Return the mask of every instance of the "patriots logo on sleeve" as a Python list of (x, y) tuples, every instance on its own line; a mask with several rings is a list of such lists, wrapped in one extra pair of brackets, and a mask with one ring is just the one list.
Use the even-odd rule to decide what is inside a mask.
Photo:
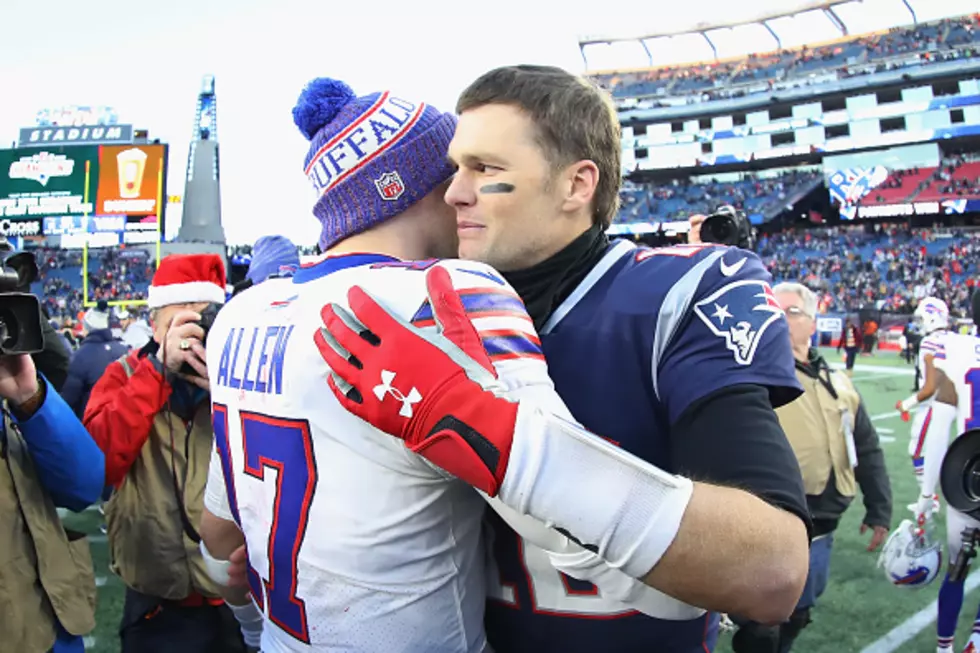
[(736, 363), (747, 367), (752, 363), (759, 343), (767, 327), (785, 316), (768, 283), (760, 280), (738, 280), (726, 285), (705, 299), (695, 304), (694, 311), (715, 335), (724, 339), (728, 349), (733, 352)]

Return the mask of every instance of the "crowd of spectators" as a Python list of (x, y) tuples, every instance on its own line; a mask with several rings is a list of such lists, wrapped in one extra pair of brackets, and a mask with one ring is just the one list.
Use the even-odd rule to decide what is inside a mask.
[(861, 227), (848, 228), (827, 228), (792, 231), (760, 237), (756, 249), (776, 280), (801, 281), (819, 294), (821, 312), (854, 311), (870, 307), (888, 312), (911, 313), (921, 297), (932, 296), (944, 299), (954, 313), (962, 317), (969, 315), (969, 299), (980, 272), (980, 234), (956, 231), (916, 230), (882, 227), (869, 234)]
[[(40, 278), (32, 289), (41, 299), (42, 308), (46, 316), (58, 330), (68, 331), (76, 337), (81, 331), (81, 315), (84, 311), (83, 258), (81, 250), (72, 250), (48, 248), (30, 249), (35, 256), (40, 272)], [(149, 253), (139, 248), (118, 249), (113, 247), (88, 250), (88, 262), (87, 289), (89, 301), (96, 302), (103, 299), (110, 301), (145, 299), (147, 286), (155, 268)]]
[[(980, 275), (980, 232), (904, 229), (892, 226), (880, 227), (869, 233), (862, 225), (848, 228), (809, 228), (760, 236), (755, 248), (776, 281), (801, 281), (819, 294), (821, 312), (851, 312), (866, 308), (909, 314), (923, 296), (936, 296), (946, 301), (957, 316), (968, 315), (969, 299)], [(80, 251), (38, 248), (35, 252), (43, 278), (33, 289), (41, 298), (44, 311), (54, 327), (74, 343), (80, 338), (82, 323), (82, 261)], [(137, 299), (145, 296), (146, 284), (155, 266), (145, 253), (135, 255), (128, 250), (90, 250), (89, 275), (91, 299)], [(676, 195), (682, 187), (649, 191), (655, 198)], [(229, 257), (250, 255), (249, 246), (228, 248)], [(771, 192), (774, 180), (756, 181), (758, 192)], [(130, 307), (129, 312), (136, 320), (146, 321), (145, 311)], [(305, 255), (316, 253), (314, 247), (301, 248)]]
[(595, 80), (618, 99), (653, 98), (652, 106), (675, 105), (669, 98), (683, 98), (687, 103), (744, 96), (760, 92), (816, 85), (836, 80), (931, 62), (980, 56), (977, 43), (980, 38), (980, 13), (916, 26), (896, 28), (886, 32), (857, 37), (825, 45), (750, 55), (743, 58), (594, 76)]

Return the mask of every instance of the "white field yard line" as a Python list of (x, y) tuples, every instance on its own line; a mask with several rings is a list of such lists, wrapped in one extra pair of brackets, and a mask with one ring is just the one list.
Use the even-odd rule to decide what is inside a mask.
[[(910, 617), (879, 639), (862, 649), (860, 653), (892, 653), (899, 650), (908, 642), (929, 626), (936, 620), (937, 612), (937, 601), (933, 599), (931, 603)], [(980, 585), (980, 569), (970, 574), (965, 581), (964, 594), (971, 592)]]
[[(868, 373), (897, 376), (914, 376), (915, 372), (913, 366), (903, 367), (893, 367), (880, 365), (858, 364), (854, 366), (854, 372)], [(829, 364), (831, 368), (844, 370), (846, 366), (841, 362), (833, 362)]]

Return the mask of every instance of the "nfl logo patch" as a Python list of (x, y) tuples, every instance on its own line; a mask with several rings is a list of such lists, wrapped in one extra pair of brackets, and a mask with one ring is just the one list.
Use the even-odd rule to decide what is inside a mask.
[(405, 190), (405, 186), (398, 172), (394, 171), (383, 174), (380, 178), (373, 180), (382, 199), (386, 201), (394, 201), (401, 197)]

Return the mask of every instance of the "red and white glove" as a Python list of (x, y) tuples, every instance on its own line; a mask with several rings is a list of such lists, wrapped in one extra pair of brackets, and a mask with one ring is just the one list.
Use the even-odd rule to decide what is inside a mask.
[(395, 318), (356, 285), (348, 291), (349, 305), (356, 318), (336, 304), (329, 304), (320, 311), (325, 328), (317, 331), (314, 340), (321, 354), (333, 372), (327, 382), (345, 409), (385, 432), (402, 439), (411, 450), (492, 497), (498, 493), (508, 465), (519, 405), (498, 395), (503, 389), (477, 330), (470, 321), (446, 269), (436, 266), (426, 274), (426, 283), (433, 314), (442, 337), (429, 337), (426, 333)]

